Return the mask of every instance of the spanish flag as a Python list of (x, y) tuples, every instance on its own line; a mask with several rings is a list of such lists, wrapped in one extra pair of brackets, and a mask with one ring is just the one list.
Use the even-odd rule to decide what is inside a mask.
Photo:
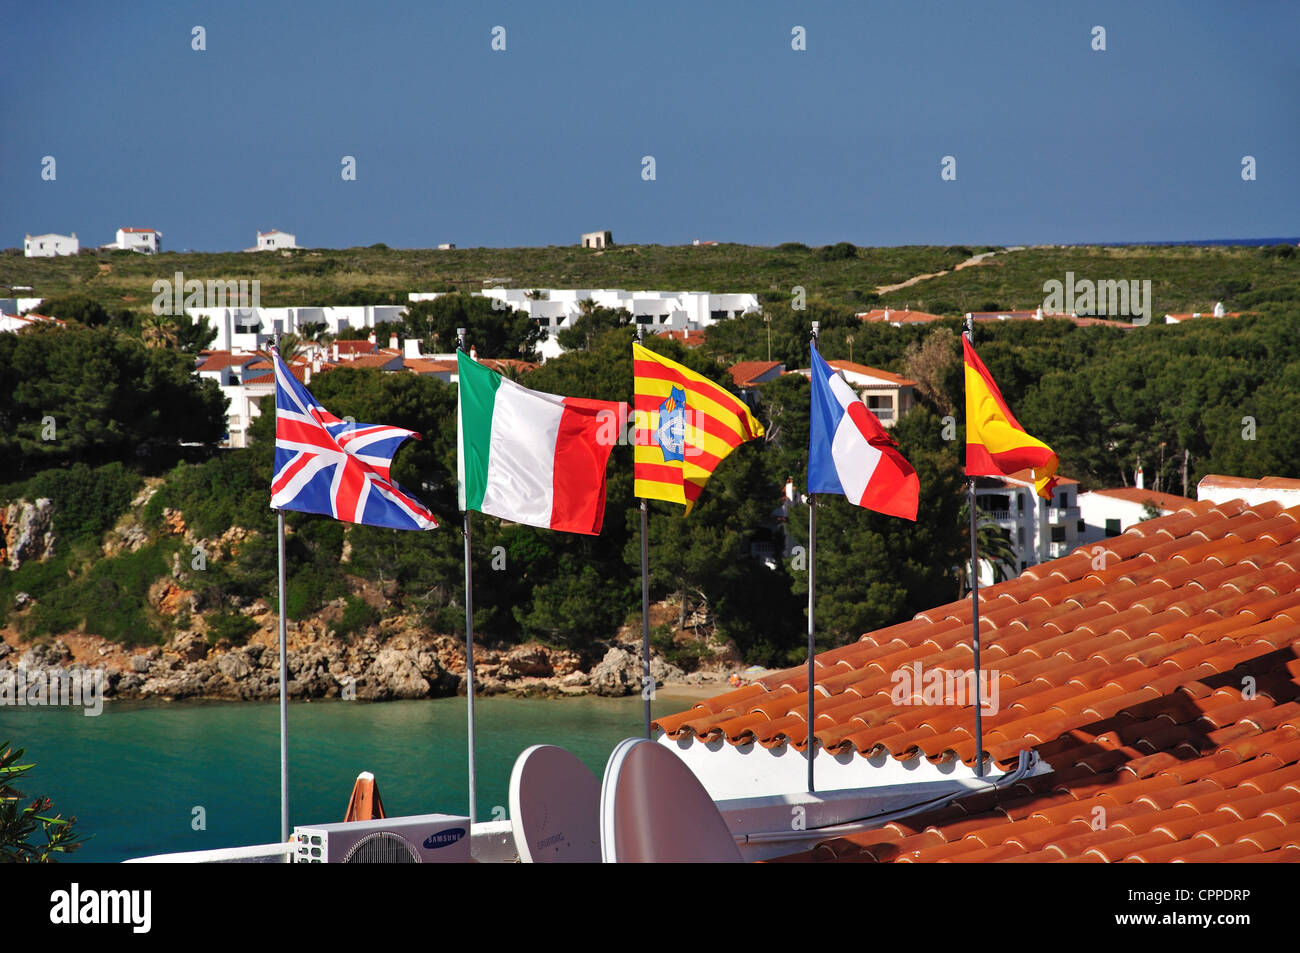
[(634, 342), (634, 490), (635, 496), (684, 504), (689, 513), (710, 475), (721, 461), (741, 443), (764, 435), (764, 429), (743, 402), (716, 383)]
[(1037, 494), (1050, 500), (1056, 483), (1057, 456), (1046, 444), (1029, 435), (1017, 421), (1006, 404), (994, 380), (974, 350), (967, 336), (963, 335), (965, 392), (966, 400), (966, 475), (971, 476), (1006, 476), (1032, 467)]

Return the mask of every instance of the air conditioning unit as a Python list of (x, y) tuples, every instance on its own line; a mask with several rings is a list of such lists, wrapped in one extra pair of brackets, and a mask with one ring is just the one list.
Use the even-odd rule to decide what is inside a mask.
[(470, 822), (468, 817), (442, 814), (423, 815), (295, 827), (292, 835), (294, 863), (469, 863), (471, 859), (470, 846)]

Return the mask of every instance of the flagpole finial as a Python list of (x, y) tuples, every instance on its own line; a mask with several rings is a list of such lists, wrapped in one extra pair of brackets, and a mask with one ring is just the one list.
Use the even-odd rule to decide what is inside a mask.
[(466, 351), (466, 328), (460, 326), (457, 330), (457, 349), (460, 351)]
[(811, 343), (815, 346), (818, 341), (820, 322), (816, 320), (811, 322)]
[(644, 340), (644, 325), (638, 324), (636, 327), (636, 341), (641, 344)]
[(973, 340), (973, 314), (968, 312), (965, 317), (964, 328), (964, 332), (968, 338)]

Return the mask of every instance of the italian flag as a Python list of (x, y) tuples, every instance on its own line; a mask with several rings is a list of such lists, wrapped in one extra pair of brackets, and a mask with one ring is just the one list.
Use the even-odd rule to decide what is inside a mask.
[(605, 505), (607, 460), (621, 430), (620, 403), (558, 396), (527, 389), (458, 352), (458, 493), (460, 509), (478, 511), (517, 523), (597, 536), (602, 528)]

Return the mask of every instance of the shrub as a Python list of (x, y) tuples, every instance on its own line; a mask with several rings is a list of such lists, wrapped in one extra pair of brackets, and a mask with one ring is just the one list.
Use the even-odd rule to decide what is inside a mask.
[(345, 638), (379, 622), (379, 613), (365, 600), (355, 596), (348, 596), (342, 615), (334, 629), (336, 637)]
[(97, 538), (110, 528), (127, 508), (142, 482), (140, 477), (116, 461), (97, 468), (79, 464), (65, 470), (46, 470), (36, 475), (27, 483), (26, 494), (30, 499), (48, 497), (55, 503), (54, 530), (58, 539), (68, 541), (83, 538)]
[(849, 242), (840, 242), (833, 245), (825, 246), (817, 250), (817, 257), (821, 260), (827, 262), (849, 260), (857, 258), (857, 247)]
[(223, 610), (207, 617), (209, 643), (215, 644), (223, 639), (234, 645), (242, 645), (253, 632), (257, 630), (258, 624), (248, 616)]

